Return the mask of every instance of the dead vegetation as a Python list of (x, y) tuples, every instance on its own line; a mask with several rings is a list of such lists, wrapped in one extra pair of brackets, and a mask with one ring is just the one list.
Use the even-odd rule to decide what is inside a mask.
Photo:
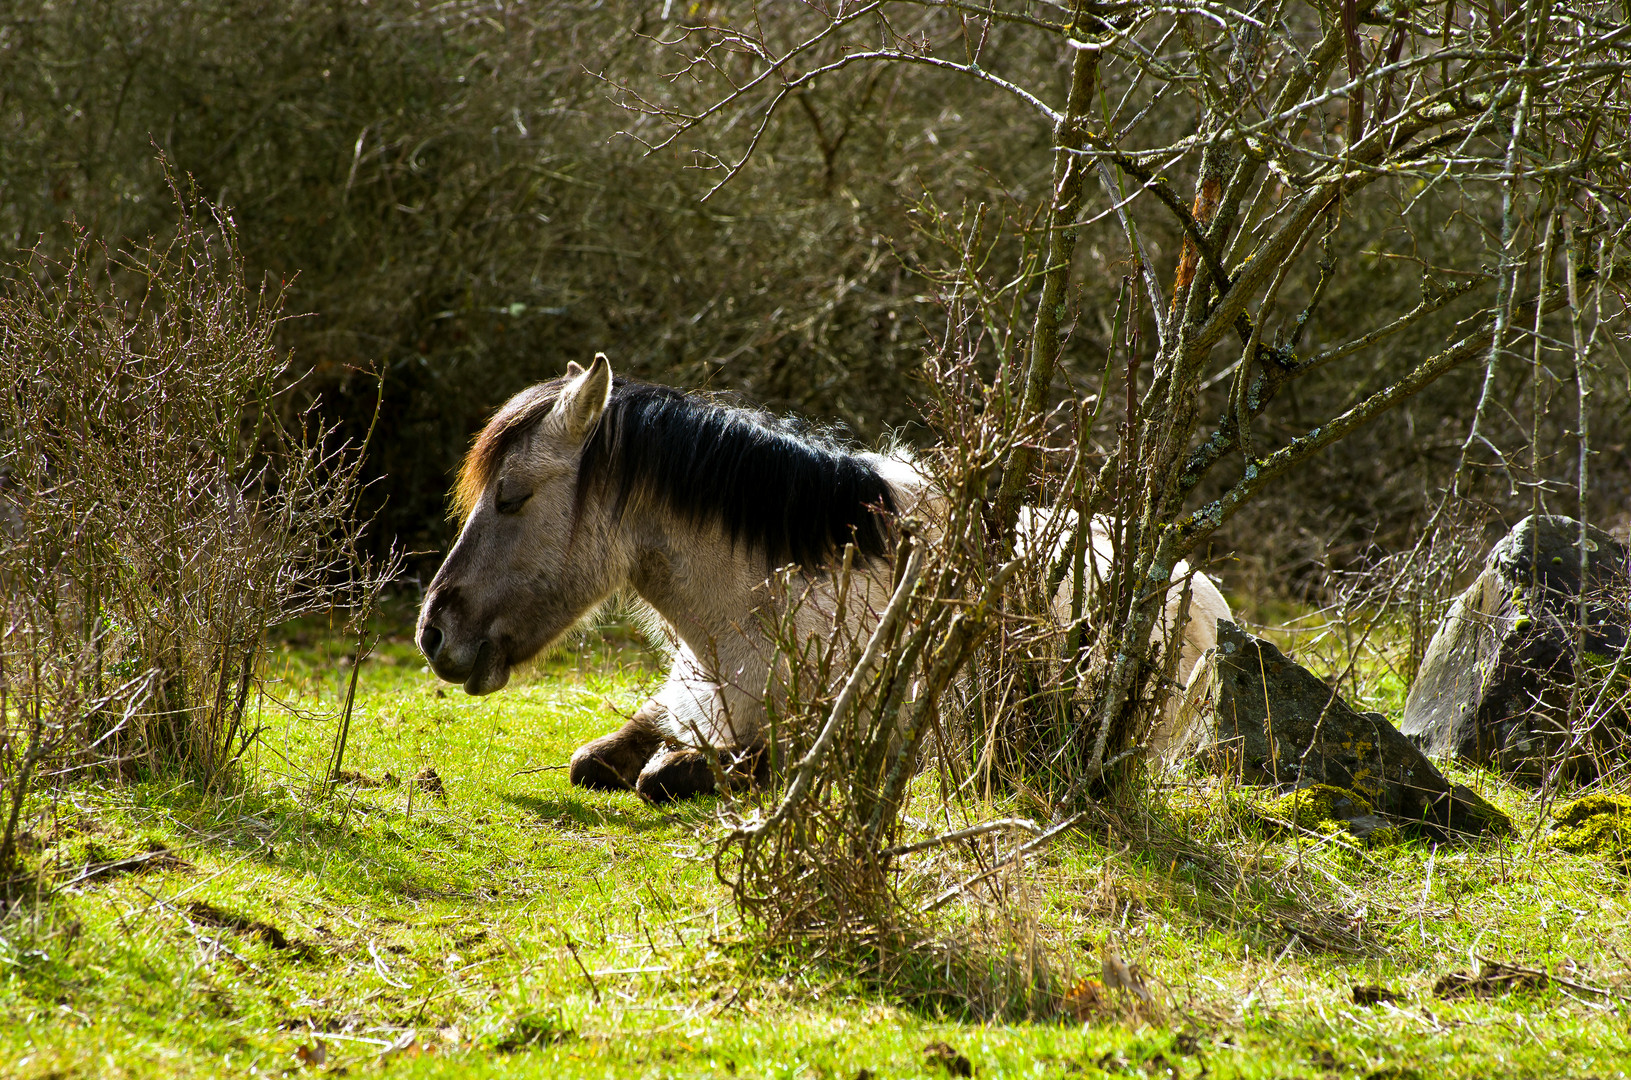
[(178, 182), (172, 190), (180, 217), (173, 233), (127, 249), (106, 249), (85, 233), (60, 259), (41, 249), (11, 269), (0, 302), (0, 382), (5, 385), (0, 491), (0, 583), (4, 586), (5, 622), (0, 644), (0, 771), (8, 816), (0, 849), (0, 875), (10, 882), (18, 870), (14, 838), (29, 791), (96, 776), (180, 775), (206, 792), (231, 782), (242, 756), (259, 736), (259, 696), (268, 629), (301, 615), (349, 605), (368, 607), (397, 564), (372, 565), (361, 553), (359, 445), (347, 443), (313, 413), (290, 407), (290, 358), (275, 344), (282, 294), (246, 281), (232, 218)]

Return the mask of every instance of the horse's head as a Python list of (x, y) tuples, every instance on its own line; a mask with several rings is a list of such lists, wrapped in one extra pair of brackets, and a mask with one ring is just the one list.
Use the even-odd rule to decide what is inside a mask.
[(603, 415), (612, 389), (612, 371), (603, 354), (586, 369), (572, 362), (565, 377), (529, 388), (508, 401), (481, 432), (465, 461), (455, 501), (464, 518), (461, 534), (427, 591), (418, 624), (417, 640), (435, 673), (445, 680), (462, 683), (469, 694), (488, 694), (506, 685), (512, 665), (526, 660), (553, 642), (604, 599), (618, 583), (618, 560), (610, 550), (610, 520), (597, 505), (579, 505), (577, 480), (581, 450)]

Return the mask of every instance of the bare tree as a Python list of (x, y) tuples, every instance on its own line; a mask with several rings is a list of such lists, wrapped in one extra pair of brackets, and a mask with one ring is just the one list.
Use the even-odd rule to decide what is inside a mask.
[[(1104, 661), (1072, 737), (1084, 740), (1079, 781), (1092, 785), (1137, 738), (1162, 672), (1147, 644), (1169, 573), (1238, 511), (1314, 457), (1461, 366), (1483, 365), (1482, 392), (1466, 404), (1461, 473), (1508, 465), (1491, 434), (1502, 371), (1569, 337), (1584, 400), (1593, 350), (1610, 349), (1625, 275), (1617, 256), (1626, 226), (1628, 108), (1622, 85), (1631, 60), (1631, 33), (1620, 5), (1606, 3), (1407, 6), (1348, 0), (1327, 4), (1173, 2), (1085, 3), (873, 0), (774, 8), (714, 3), (661, 32), (675, 72), (670, 83), (623, 83), (624, 103), (641, 114), (630, 131), (656, 149), (687, 141), (721, 186), (741, 175), (768, 134), (812, 92), (890, 65), (926, 80), (971, 80), (1034, 124), (1012, 132), (1016, 148), (1043, 135), (1052, 147), (1052, 176), (1020, 227), (1025, 243), (1017, 274), (966, 258), (945, 279), (948, 299), (977, 313), (984, 412), (1006, 436), (987, 522), (997, 552), (1008, 551), (1021, 504), (1058, 498), (1076, 424), (1055, 422), (1061, 357), (1083, 314), (1077, 238), (1116, 225), (1128, 280), (1110, 360), (1126, 396), (1115, 443), (1085, 466), (1079, 509), (1113, 516), (1121, 542), (1107, 595), (1113, 599), (1077, 648)], [(1331, 319), (1320, 305), (1339, 275), (1394, 277), (1411, 267), (1419, 280), (1414, 302)], [(1314, 375), (1347, 386), (1348, 402), (1297, 432), (1263, 424), (1283, 390)], [(974, 248), (977, 213), (941, 224)], [(1578, 424), (1578, 477), (1588, 475), (1585, 422)], [(1388, 356), (1398, 342), (1436, 342), (1416, 355)], [(1434, 234), (1453, 228), (1473, 243), (1440, 244)], [(1594, 300), (1554, 317), (1585, 290)]]

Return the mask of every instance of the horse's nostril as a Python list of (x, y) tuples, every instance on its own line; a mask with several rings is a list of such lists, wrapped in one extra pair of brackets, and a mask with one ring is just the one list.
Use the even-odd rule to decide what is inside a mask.
[(434, 626), (426, 626), (421, 631), (419, 641), (420, 648), (428, 660), (435, 661), (445, 639), (442, 632)]

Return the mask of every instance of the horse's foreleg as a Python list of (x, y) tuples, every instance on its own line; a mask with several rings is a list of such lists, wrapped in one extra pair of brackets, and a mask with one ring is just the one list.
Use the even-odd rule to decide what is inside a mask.
[(657, 752), (646, 764), (635, 785), (637, 792), (653, 803), (664, 803), (712, 793), (717, 790), (715, 762), (734, 790), (768, 785), (770, 778), (770, 756), (765, 746), (756, 746), (718, 751), (717, 756), (710, 761), (714, 751), (685, 748), (665, 748)]
[(638, 777), (635, 788), (641, 796), (654, 803), (675, 801), (713, 792), (716, 788), (713, 770), (705, 751), (687, 748), (662, 748), (648, 761)]
[(616, 731), (580, 746), (571, 758), (569, 775), (572, 785), (597, 790), (635, 790), (642, 771), (659, 751), (664, 741), (657, 724), (664, 708), (654, 700), (643, 705), (625, 725)]

